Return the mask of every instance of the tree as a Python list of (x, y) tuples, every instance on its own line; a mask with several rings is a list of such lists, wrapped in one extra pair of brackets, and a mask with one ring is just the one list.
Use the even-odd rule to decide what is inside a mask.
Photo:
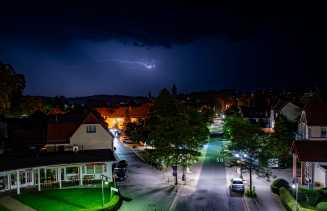
[(240, 111), (238, 107), (234, 105), (232, 105), (229, 109), (225, 111), (225, 114), (228, 116), (240, 116)]
[(260, 166), (265, 165), (269, 157), (269, 150), (267, 150), (268, 144), (269, 143), (267, 137), (260, 128), (256, 125), (252, 124), (248, 121), (239, 116), (230, 116), (225, 119), (224, 129), (225, 135), (231, 142), (230, 149), (245, 153), (243, 159), (244, 163), (244, 166), (249, 169), (250, 183), (250, 194), (253, 190), (252, 186), (252, 169), (259, 169)]
[(30, 115), (35, 112), (38, 111), (45, 112), (46, 108), (46, 107), (41, 97), (33, 96), (23, 96), (19, 102), (19, 104), (14, 111), (17, 114), (22, 115), (22, 114), (26, 115)]
[(11, 65), (7, 64), (4, 64), (0, 62), (0, 114), (2, 113), (3, 114), (9, 111), (11, 107), (13, 101), (15, 101), (21, 96), (22, 92), (25, 87), (25, 80), (24, 75), (16, 73)]
[(125, 133), (128, 137), (130, 137), (132, 141), (137, 142), (141, 142), (139, 141), (145, 142), (143, 141), (147, 139), (146, 138), (148, 133), (145, 127), (144, 126), (144, 121), (141, 121), (137, 122), (129, 122), (126, 124)]
[[(192, 164), (200, 154), (200, 148), (206, 141), (209, 133), (205, 119), (202, 114), (192, 107), (188, 107), (178, 103), (175, 98), (171, 95), (167, 89), (163, 89), (160, 93), (151, 109), (149, 117), (146, 121), (145, 128), (146, 126), (148, 132), (147, 141), (154, 148), (151, 152), (153, 159), (167, 166), (182, 166), (184, 173), (186, 168)], [(177, 184), (177, 173), (175, 176), (175, 184)], [(183, 174), (183, 179), (185, 179), (185, 174)]]
[(275, 158), (278, 158), (279, 161), (283, 163), (287, 163), (290, 159), (290, 148), (292, 143), (295, 138), (295, 133), (297, 126), (296, 124), (288, 121), (284, 116), (280, 115), (277, 117), (275, 125), (274, 132), (269, 138), (270, 138), (269, 144), (270, 142), (270, 151), (272, 155), (271, 156)]
[(206, 122), (210, 124), (211, 123), (213, 122), (214, 112), (215, 111), (211, 108), (206, 107), (202, 109), (202, 113), (204, 118), (205, 118)]
[(177, 88), (175, 84), (174, 83), (171, 89), (172, 95), (175, 96), (177, 95)]

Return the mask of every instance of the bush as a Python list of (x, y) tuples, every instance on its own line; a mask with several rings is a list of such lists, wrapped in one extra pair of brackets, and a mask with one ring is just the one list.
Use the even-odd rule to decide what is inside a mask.
[(327, 202), (322, 202), (318, 203), (316, 207), (317, 211), (327, 211)]
[(296, 206), (298, 206), (298, 210), (301, 211), (314, 211), (311, 209), (306, 208), (302, 207), (299, 203), (298, 205), (296, 201), (291, 194), (286, 188), (282, 187), (281, 187), (279, 191), (279, 193), (281, 201), (285, 207), (287, 211), (292, 211), (296, 209)]
[(291, 188), (290, 187), (289, 182), (284, 179), (279, 178), (279, 179), (274, 180), (272, 184), (271, 185), (271, 191), (276, 194), (279, 194), (279, 190), (282, 186), (283, 187), (287, 189)]
[(319, 193), (320, 193), (322, 197), (327, 197), (327, 188), (326, 187), (324, 188), (319, 189)]
[(247, 190), (246, 188), (245, 194), (247, 197), (254, 198), (256, 197), (256, 193), (255, 188), (254, 186), (251, 192), (249, 188)]
[(279, 193), (281, 201), (287, 210), (292, 211), (296, 206), (296, 200), (295, 200), (287, 189), (283, 187), (282, 186), (279, 190)]
[(303, 202), (308, 205), (311, 206), (315, 207), (318, 202), (320, 198), (320, 194), (317, 190), (311, 189), (299, 188), (298, 193), (298, 200), (301, 202)]

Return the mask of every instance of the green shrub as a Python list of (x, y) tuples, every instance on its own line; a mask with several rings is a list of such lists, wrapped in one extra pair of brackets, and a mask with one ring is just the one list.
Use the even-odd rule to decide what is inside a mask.
[(327, 188), (325, 187), (320, 189), (319, 188), (319, 193), (320, 193), (322, 197), (327, 197)]
[(315, 207), (318, 202), (320, 198), (320, 194), (319, 191), (313, 189), (299, 188), (298, 193), (298, 201), (306, 203), (308, 205)]
[(256, 197), (256, 193), (255, 188), (254, 186), (251, 192), (249, 188), (247, 190), (246, 188), (245, 194), (247, 197), (254, 198)]
[(287, 189), (289, 189), (290, 186), (289, 185), (288, 181), (287, 181), (284, 179), (279, 178), (279, 179), (274, 180), (272, 184), (271, 185), (271, 191), (276, 194), (279, 194), (279, 190), (282, 186), (283, 187)]
[(317, 211), (327, 211), (327, 202), (322, 202), (318, 203), (316, 207)]
[(281, 187), (279, 191), (279, 193), (281, 201), (285, 207), (287, 211), (293, 211), (297, 208), (295, 207), (298, 206), (298, 210), (301, 211), (314, 211), (311, 209), (306, 208), (302, 207), (299, 203), (298, 205), (296, 201), (291, 194), (286, 188), (282, 187)]

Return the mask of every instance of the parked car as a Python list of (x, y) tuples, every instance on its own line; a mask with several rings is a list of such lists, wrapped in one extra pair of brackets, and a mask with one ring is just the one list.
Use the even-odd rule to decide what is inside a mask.
[(127, 168), (128, 164), (129, 163), (125, 160), (120, 160), (117, 165), (118, 168)]
[(126, 175), (127, 169), (125, 168), (114, 168), (114, 172), (113, 172), (115, 176), (117, 182), (121, 182), (125, 180), (127, 176)]
[(231, 191), (244, 193), (245, 188), (243, 180), (240, 178), (233, 178), (232, 180), (231, 178), (231, 182), (230, 189)]

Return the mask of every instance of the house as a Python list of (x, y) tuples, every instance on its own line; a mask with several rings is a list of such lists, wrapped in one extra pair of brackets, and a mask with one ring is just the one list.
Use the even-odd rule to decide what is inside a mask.
[(88, 112), (84, 113), (71, 113), (60, 115), (49, 116), (47, 128), (47, 132), (46, 143), (44, 147), (47, 151), (68, 151), (72, 149), (77, 150), (104, 149), (113, 149), (113, 139), (112, 135), (108, 132), (107, 124), (103, 121), (101, 117), (97, 117), (93, 112)]
[(262, 109), (256, 107), (252, 107), (240, 106), (239, 109), (240, 109), (240, 113), (243, 118), (248, 120), (249, 122), (259, 124), (262, 128), (266, 128), (268, 124), (268, 116), (267, 112)]
[[(326, 172), (327, 162), (327, 103), (314, 103), (306, 106), (302, 112), (299, 122), (297, 135), (292, 147), (293, 159), (293, 178), (299, 178), (300, 184), (307, 184), (311, 186), (319, 184), (327, 187), (327, 176)], [(300, 163), (300, 172), (298, 172), (298, 163)]]
[[(48, 116), (45, 120), (45, 126), (35, 124), (26, 129), (20, 127), (28, 127), (28, 123), (35, 121), (27, 118), (13, 121), (19, 124), (12, 128), (9, 136), (10, 142), (7, 146), (12, 150), (7, 150), (4, 154), (0, 155), (0, 192), (16, 190), (18, 195), (23, 188), (34, 188), (40, 191), (44, 188), (54, 187), (61, 188), (68, 186), (83, 186), (92, 184), (101, 181), (104, 175), (110, 181), (114, 180), (112, 172), (113, 165), (117, 160), (113, 150), (113, 138), (109, 132), (105, 123), (95, 114), (91, 112), (85, 112), (81, 113), (71, 113), (60, 116)], [(20, 148), (20, 140), (25, 147), (23, 151)]]
[(284, 116), (287, 120), (294, 123), (297, 122), (301, 114), (301, 108), (293, 103), (288, 101), (279, 100), (271, 109), (270, 113), (269, 122), (269, 126), (270, 128), (274, 128), (275, 126), (275, 122), (278, 116), (280, 115)]
[(109, 128), (114, 128), (121, 129), (121, 130), (125, 128), (126, 123), (131, 122), (137, 122), (145, 119), (147, 116), (150, 110), (151, 105), (150, 103), (146, 103), (138, 106), (122, 106), (115, 108), (105, 108), (107, 107), (97, 108), (96, 110), (102, 117), (108, 125)]

